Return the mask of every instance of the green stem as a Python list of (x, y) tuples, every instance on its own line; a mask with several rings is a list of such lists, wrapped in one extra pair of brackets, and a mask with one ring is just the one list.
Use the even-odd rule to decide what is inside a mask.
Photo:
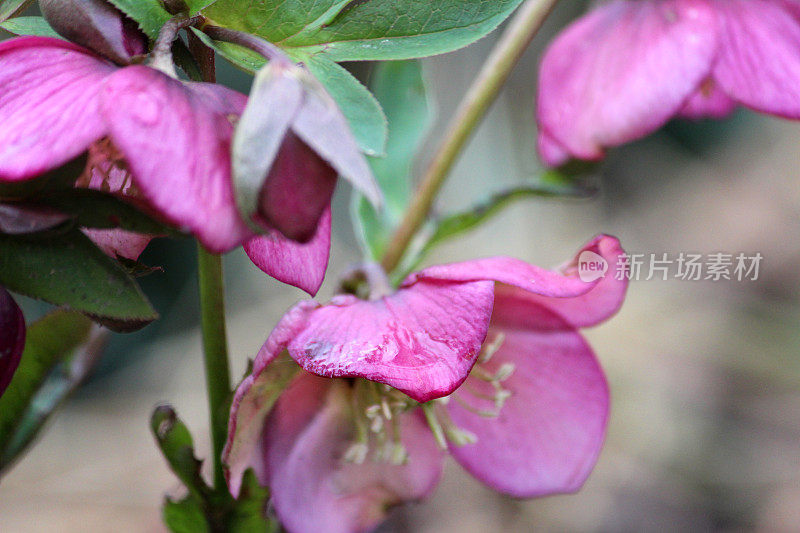
[(403, 220), (391, 239), (381, 262), (386, 271), (390, 272), (397, 267), (413, 238), (424, 223), (443, 184), (470, 137), (482, 120), (508, 78), (557, 0), (527, 0), (516, 13), (463, 99), (449, 127), (444, 139), (427, 170)]
[(230, 374), (228, 358), (225, 319), (223, 269), (221, 256), (209, 253), (198, 243), (198, 267), (206, 384), (208, 396), (213, 455), (214, 477), (214, 485), (217, 490), (227, 490), (223, 473), (221, 458), (226, 439), (230, 396)]

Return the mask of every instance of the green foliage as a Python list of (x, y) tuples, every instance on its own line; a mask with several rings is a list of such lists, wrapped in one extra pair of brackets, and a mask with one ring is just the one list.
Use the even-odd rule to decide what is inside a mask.
[[(108, 0), (132, 19), (137, 22), (144, 33), (152, 39), (156, 38), (161, 28), (171, 17), (171, 16), (164, 8), (162, 3), (158, 0)], [(196, 1), (191, 4), (200, 4)]]
[(201, 475), (202, 462), (195, 457), (193, 440), (188, 429), (170, 406), (159, 406), (151, 416), (151, 429), (158, 445), (172, 470), (189, 491), (184, 499), (176, 501), (166, 498), (163, 510), (164, 521), (173, 533), (190, 533), (220, 531), (235, 533), (253, 533), (277, 531), (277, 526), (265, 515), (270, 492), (259, 485), (252, 471), (248, 470), (243, 479), (239, 497), (235, 501), (225, 487), (215, 490), (208, 486)]
[(593, 191), (560, 179), (558, 175), (553, 170), (540, 183), (520, 185), (495, 194), (486, 200), (477, 204), (466, 211), (446, 216), (432, 222), (433, 229), (421, 252), (425, 254), (440, 244), (474, 229), (516, 201), (532, 197), (539, 198), (563, 198), (567, 197), (580, 198), (590, 196)]
[(19, 366), (8, 388), (0, 399), (0, 473), (8, 468), (28, 446), (54, 411), (87, 375), (98, 357), (102, 343), (102, 338), (92, 334), (92, 322), (80, 313), (59, 310), (48, 315), (28, 327), (25, 349)]
[(49, 24), (43, 17), (31, 16), (13, 18), (0, 23), (0, 27), (12, 34), (20, 36), (37, 36), (62, 38)]
[(24, 10), (27, 6), (31, 4), (33, 0), (0, 0), (0, 21), (4, 21), (13, 17)]
[(383, 253), (389, 237), (399, 223), (408, 204), (412, 187), (412, 166), (418, 149), (433, 120), (433, 113), (427, 94), (421, 66), (417, 61), (383, 62), (376, 66), (371, 85), (387, 116), (389, 127), (389, 133), (385, 158), (370, 158), (373, 172), (385, 196), (385, 207), (378, 213), (361, 194), (354, 193), (352, 208), (355, 229), (366, 254), (371, 260), (378, 260)]
[(121, 331), (131, 331), (143, 327), (157, 318), (157, 314), (132, 278), (120, 265), (97, 248), (80, 230), (73, 228), (63, 233), (53, 232), (22, 236), (0, 235), (0, 284), (13, 291), (58, 305), (64, 305), (92, 316), (108, 326)]
[(363, 2), (345, 2), (341, 0), (219, 0), (203, 12), (217, 24), (258, 35), (288, 50), (303, 50), (306, 55), (325, 54), (332, 61), (409, 59), (444, 53), (463, 47), (483, 37), (495, 28), (516, 9), (522, 0), (440, 0), (433, 2), (426, 0), (370, 0)]
[(311, 56), (306, 64), (310, 71), (325, 87), (338, 106), (350, 125), (351, 130), (360, 147), (367, 155), (380, 156), (385, 154), (388, 131), (387, 126), (387, 119), (379, 103), (368, 89), (343, 67), (329, 60), (323, 55)]

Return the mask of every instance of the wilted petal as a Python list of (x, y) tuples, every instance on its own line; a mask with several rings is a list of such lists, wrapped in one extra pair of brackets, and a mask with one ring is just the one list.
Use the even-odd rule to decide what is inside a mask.
[(720, 89), (717, 83), (712, 79), (708, 79), (702, 83), (700, 87), (686, 102), (680, 113), (681, 116), (692, 119), (711, 118), (717, 119), (726, 117), (735, 110), (738, 104)]
[(278, 230), (290, 239), (301, 242), (307, 241), (317, 233), (317, 227), (324, 212), (330, 205), (337, 179), (337, 172), (294, 134), (289, 133), (285, 138), (267, 176), (260, 193), (258, 219), (262, 219), (265, 224)]
[[(477, 478), (494, 489), (516, 497), (526, 498), (575, 491), (580, 488), (595, 464), (603, 443), (608, 418), (609, 398), (606, 380), (591, 349), (577, 332), (564, 323), (560, 330), (503, 330), (493, 327), (491, 335), (504, 334), (503, 344), (484, 367), (488, 372), (497, 372), (502, 365), (514, 365), (513, 374), (501, 384), (511, 394), (494, 419), (482, 416), (466, 408), (491, 411), (496, 409), (495, 403), (479, 397), (475, 394), (493, 395), (495, 391), (490, 384), (473, 376), (455, 394), (459, 400), (447, 403), (449, 414), (457, 427), (473, 433), (477, 438), (477, 443), (450, 447), (451, 453), (460, 464)], [(550, 316), (549, 321), (556, 321), (558, 317)]]
[[(624, 252), (616, 238), (600, 234), (582, 248), (571, 262), (561, 268), (559, 272), (543, 269), (516, 259), (505, 257), (498, 257), (430, 267), (412, 275), (403, 282), (405, 287), (422, 280), (433, 280), (462, 282), (481, 280), (491, 280), (499, 283), (495, 296), (510, 299), (505, 309), (496, 304), (493, 318), (525, 323), (532, 321), (537, 324), (541, 320), (536, 309), (541, 306), (553, 311), (573, 327), (587, 327), (606, 320), (619, 309), (624, 299), (628, 282)], [(606, 264), (604, 275), (590, 281), (581, 280), (578, 267), (580, 261), (594, 261)], [(524, 311), (527, 306), (532, 306), (529, 315)], [(511, 300), (515, 302), (513, 312)]]
[(709, 74), (717, 47), (715, 17), (703, 0), (677, 0), (643, 1), (615, 0), (598, 7), (569, 27), (551, 44), (542, 61), (539, 90), (538, 113), (540, 127), (569, 152), (582, 159), (602, 158), (604, 148), (625, 143), (648, 134), (658, 128), (679, 111), (688, 97)]
[(24, 349), (26, 332), (24, 317), (20, 309), (9, 293), (0, 286), (0, 398), (11, 381), (20, 361)]
[(401, 425), (401, 437), (408, 453), (408, 462), (400, 467), (368, 457), (362, 465), (345, 462), (343, 457), (355, 436), (348, 385), (342, 381), (331, 381), (304, 373), (283, 393), (266, 424), (263, 448), (266, 476), (263, 480), (271, 487), (273, 504), (282, 524), (292, 533), (350, 533), (370, 530), (383, 520), (389, 507), (400, 503), (422, 499), (429, 495), (438, 483), (442, 469), (442, 457), (427, 426), (414, 414), (404, 416)]
[(65, 163), (86, 150), (90, 144), (105, 134), (106, 126), (98, 111), (98, 93), (102, 82), (114, 69), (113, 65), (98, 58), (88, 51), (59, 39), (39, 37), (27, 37), (0, 42), (0, 181), (15, 181), (32, 177)]
[(324, 280), (329, 258), (331, 233), (331, 209), (327, 209), (320, 220), (314, 237), (308, 243), (300, 243), (287, 239), (275, 231), (265, 235), (253, 238), (244, 244), (244, 250), (256, 266), (269, 275), (280, 281), (299, 288), (315, 296)]
[(124, 15), (109, 3), (103, 0), (40, 0), (39, 5), (43, 15), (51, 26), (61, 35), (67, 39), (90, 49), (121, 64), (127, 64), (133, 55), (144, 53), (145, 36), (133, 26), (124, 23)]
[(800, 21), (787, 3), (773, 0), (715, 0), (713, 5), (720, 15), (720, 51), (713, 73), (714, 78), (726, 93), (744, 105), (763, 112), (796, 119), (800, 117)]
[(9, 204), (0, 204), (0, 233), (9, 234), (29, 234), (52, 229), (67, 221), (70, 217), (69, 216), (51, 209), (37, 206), (29, 206)]
[(492, 309), (493, 287), (491, 282), (479, 281), (470, 283), (444, 284), (420, 282), (395, 294), (372, 301), (364, 301), (348, 295), (336, 297), (331, 303), (310, 313), (307, 326), (287, 344), (290, 355), (306, 370), (327, 377), (361, 377), (389, 385), (422, 402), (449, 394), (463, 382), (472, 367), (486, 334)]
[(109, 125), (113, 142), (124, 154), (138, 190), (158, 211), (175, 224), (192, 232), (211, 252), (226, 252), (253, 236), (239, 216), (233, 197), (230, 169), (230, 143), (234, 128), (228, 116), (240, 113), (244, 106), (245, 96), (222, 87), (205, 84), (184, 84), (153, 69), (142, 66), (131, 66), (120, 70), (109, 77), (101, 94), (101, 111)]
[(383, 203), (382, 193), (375, 180), (371, 170), (352, 133), (349, 124), (333, 99), (319, 82), (308, 75), (305, 80), (306, 90), (304, 102), (298, 113), (292, 126), (293, 131), (309, 146), (334, 168), (341, 176), (347, 180), (378, 209)]
[(113, 258), (119, 256), (134, 261), (136, 261), (152, 239), (152, 236), (119, 229), (91, 229), (87, 228), (82, 230), (103, 252)]

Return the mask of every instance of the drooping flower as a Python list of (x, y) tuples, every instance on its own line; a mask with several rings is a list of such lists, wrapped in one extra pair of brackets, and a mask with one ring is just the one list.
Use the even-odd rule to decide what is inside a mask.
[[(599, 236), (580, 252), (606, 263), (607, 275), (592, 282), (580, 281), (577, 259), (559, 272), (543, 270), (510, 258), (493, 258), (428, 268), (408, 277), (397, 292), (364, 300), (341, 295), (324, 307), (306, 300), (287, 312), (255, 359), (253, 371), (239, 386), (234, 399), (225, 454), (231, 490), (237, 495), (244, 470), (252, 467), (261, 481), (271, 487), (274, 510), (290, 531), (365, 531), (377, 525), (390, 505), (426, 497), (439, 481), (444, 447), (466, 470), (495, 490), (521, 498), (576, 491), (592, 470), (604, 439), (609, 400), (605, 377), (592, 351), (577, 329), (603, 322), (620, 307), (627, 285), (621, 260), (622, 251), (616, 238)], [(290, 356), (303, 368), (275, 402), (276, 383), (292, 376)]]
[(19, 307), (8, 292), (0, 286), (0, 397), (2, 396), (12, 379), (21, 359), (25, 343), (26, 331), (24, 317)]
[(565, 29), (548, 48), (541, 63), (537, 113), (539, 125), (539, 147), (542, 158), (548, 165), (559, 165), (571, 157), (590, 160), (602, 159), (605, 148), (617, 146), (648, 135), (676, 116), (722, 118), (741, 105), (760, 112), (791, 119), (800, 119), (800, 9), (794, 0), (612, 0), (600, 5)]
[[(110, 159), (93, 161), (89, 170), (90, 182), (118, 181), (120, 173), (133, 184), (136, 196), (154, 209), (165, 220), (194, 234), (212, 252), (224, 252), (249, 241), (248, 252), (261, 269), (283, 281), (282, 273), (289, 272), (292, 283), (314, 294), (321, 283), (327, 263), (330, 240), (327, 207), (309, 214), (314, 220), (291, 221), (306, 228), (300, 243), (291, 242), (273, 229), (259, 237), (238, 214), (231, 179), (231, 142), (236, 121), (244, 109), (248, 98), (236, 91), (211, 83), (182, 82), (155, 69), (140, 65), (119, 66), (89, 50), (59, 39), (35, 37), (14, 39), (0, 43), (0, 181), (17, 181), (33, 178), (95, 147)], [(282, 219), (271, 211), (283, 209), (295, 190), (294, 203), (302, 203), (304, 178), (315, 184), (323, 174), (334, 184), (337, 172), (301, 142), (289, 139), (282, 145), (278, 162), (271, 169), (267, 182), (280, 184), (264, 194), (264, 220), (282, 232)], [(294, 263), (304, 262), (305, 274), (276, 261), (275, 257), (288, 257), (300, 252)], [(136, 255), (138, 244), (121, 255)], [(100, 236), (114, 240), (120, 234)], [(262, 255), (268, 249), (273, 255)]]

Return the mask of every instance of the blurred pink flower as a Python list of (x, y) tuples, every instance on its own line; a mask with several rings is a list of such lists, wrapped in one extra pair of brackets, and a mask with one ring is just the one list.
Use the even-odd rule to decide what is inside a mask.
[[(314, 294), (322, 282), (327, 265), (330, 240), (330, 223), (328, 209), (313, 212), (315, 231), (305, 236), (308, 242), (294, 243), (273, 230), (258, 238), (239, 215), (232, 188), (230, 147), (236, 121), (245, 108), (246, 96), (216, 84), (178, 81), (155, 69), (140, 65), (119, 67), (88, 50), (59, 39), (34, 37), (14, 39), (0, 43), (0, 183), (30, 179), (61, 165), (88, 150), (92, 152), (85, 185), (143, 200), (165, 220), (196, 235), (207, 249), (222, 253), (247, 242), (248, 253), (259, 267), (271, 275)], [(109, 252), (132, 258), (139, 255), (147, 239), (116, 231), (91, 234)], [(296, 183), (299, 177), (283, 178), (284, 173), (296, 171), (301, 165), (278, 164), (270, 173), (271, 182)], [(287, 139), (282, 159), (308, 158), (308, 151)], [(325, 173), (334, 182), (336, 173), (315, 156), (312, 180)], [(280, 218), (267, 216), (270, 222)]]
[[(560, 272), (547, 271), (510, 258), (492, 258), (429, 268), (408, 277), (396, 292), (367, 301), (341, 295), (324, 307), (306, 300), (287, 312), (258, 354), (253, 371), (237, 389), (232, 408), (225, 458), (232, 492), (238, 494), (243, 473), (252, 466), (261, 482), (270, 486), (276, 512), (290, 531), (365, 531), (377, 525), (390, 505), (426, 497), (440, 480), (444, 445), (462, 466), (491, 488), (520, 498), (577, 491), (593, 468), (605, 435), (609, 400), (606, 380), (595, 356), (577, 329), (600, 323), (618, 311), (628, 284), (615, 270), (623, 269), (622, 250), (614, 237), (598, 236), (581, 251), (598, 254), (610, 265), (607, 275), (591, 283), (578, 279), (577, 258)], [(275, 374), (291, 364), (284, 351), (304, 368), (274, 404)], [(347, 378), (331, 380), (319, 376)]]
[(0, 286), (0, 398), (11, 381), (20, 361), (24, 349), (26, 333), (24, 317), (19, 307), (8, 292)]
[(792, 119), (800, 119), (800, 4), (794, 0), (613, 0), (600, 5), (576, 21), (560, 34), (547, 50), (541, 64), (537, 112), (539, 125), (539, 151), (547, 165), (559, 165), (572, 157), (590, 160), (603, 158), (605, 148), (624, 144), (653, 132), (675, 116), (721, 118), (742, 105), (761, 112)]

